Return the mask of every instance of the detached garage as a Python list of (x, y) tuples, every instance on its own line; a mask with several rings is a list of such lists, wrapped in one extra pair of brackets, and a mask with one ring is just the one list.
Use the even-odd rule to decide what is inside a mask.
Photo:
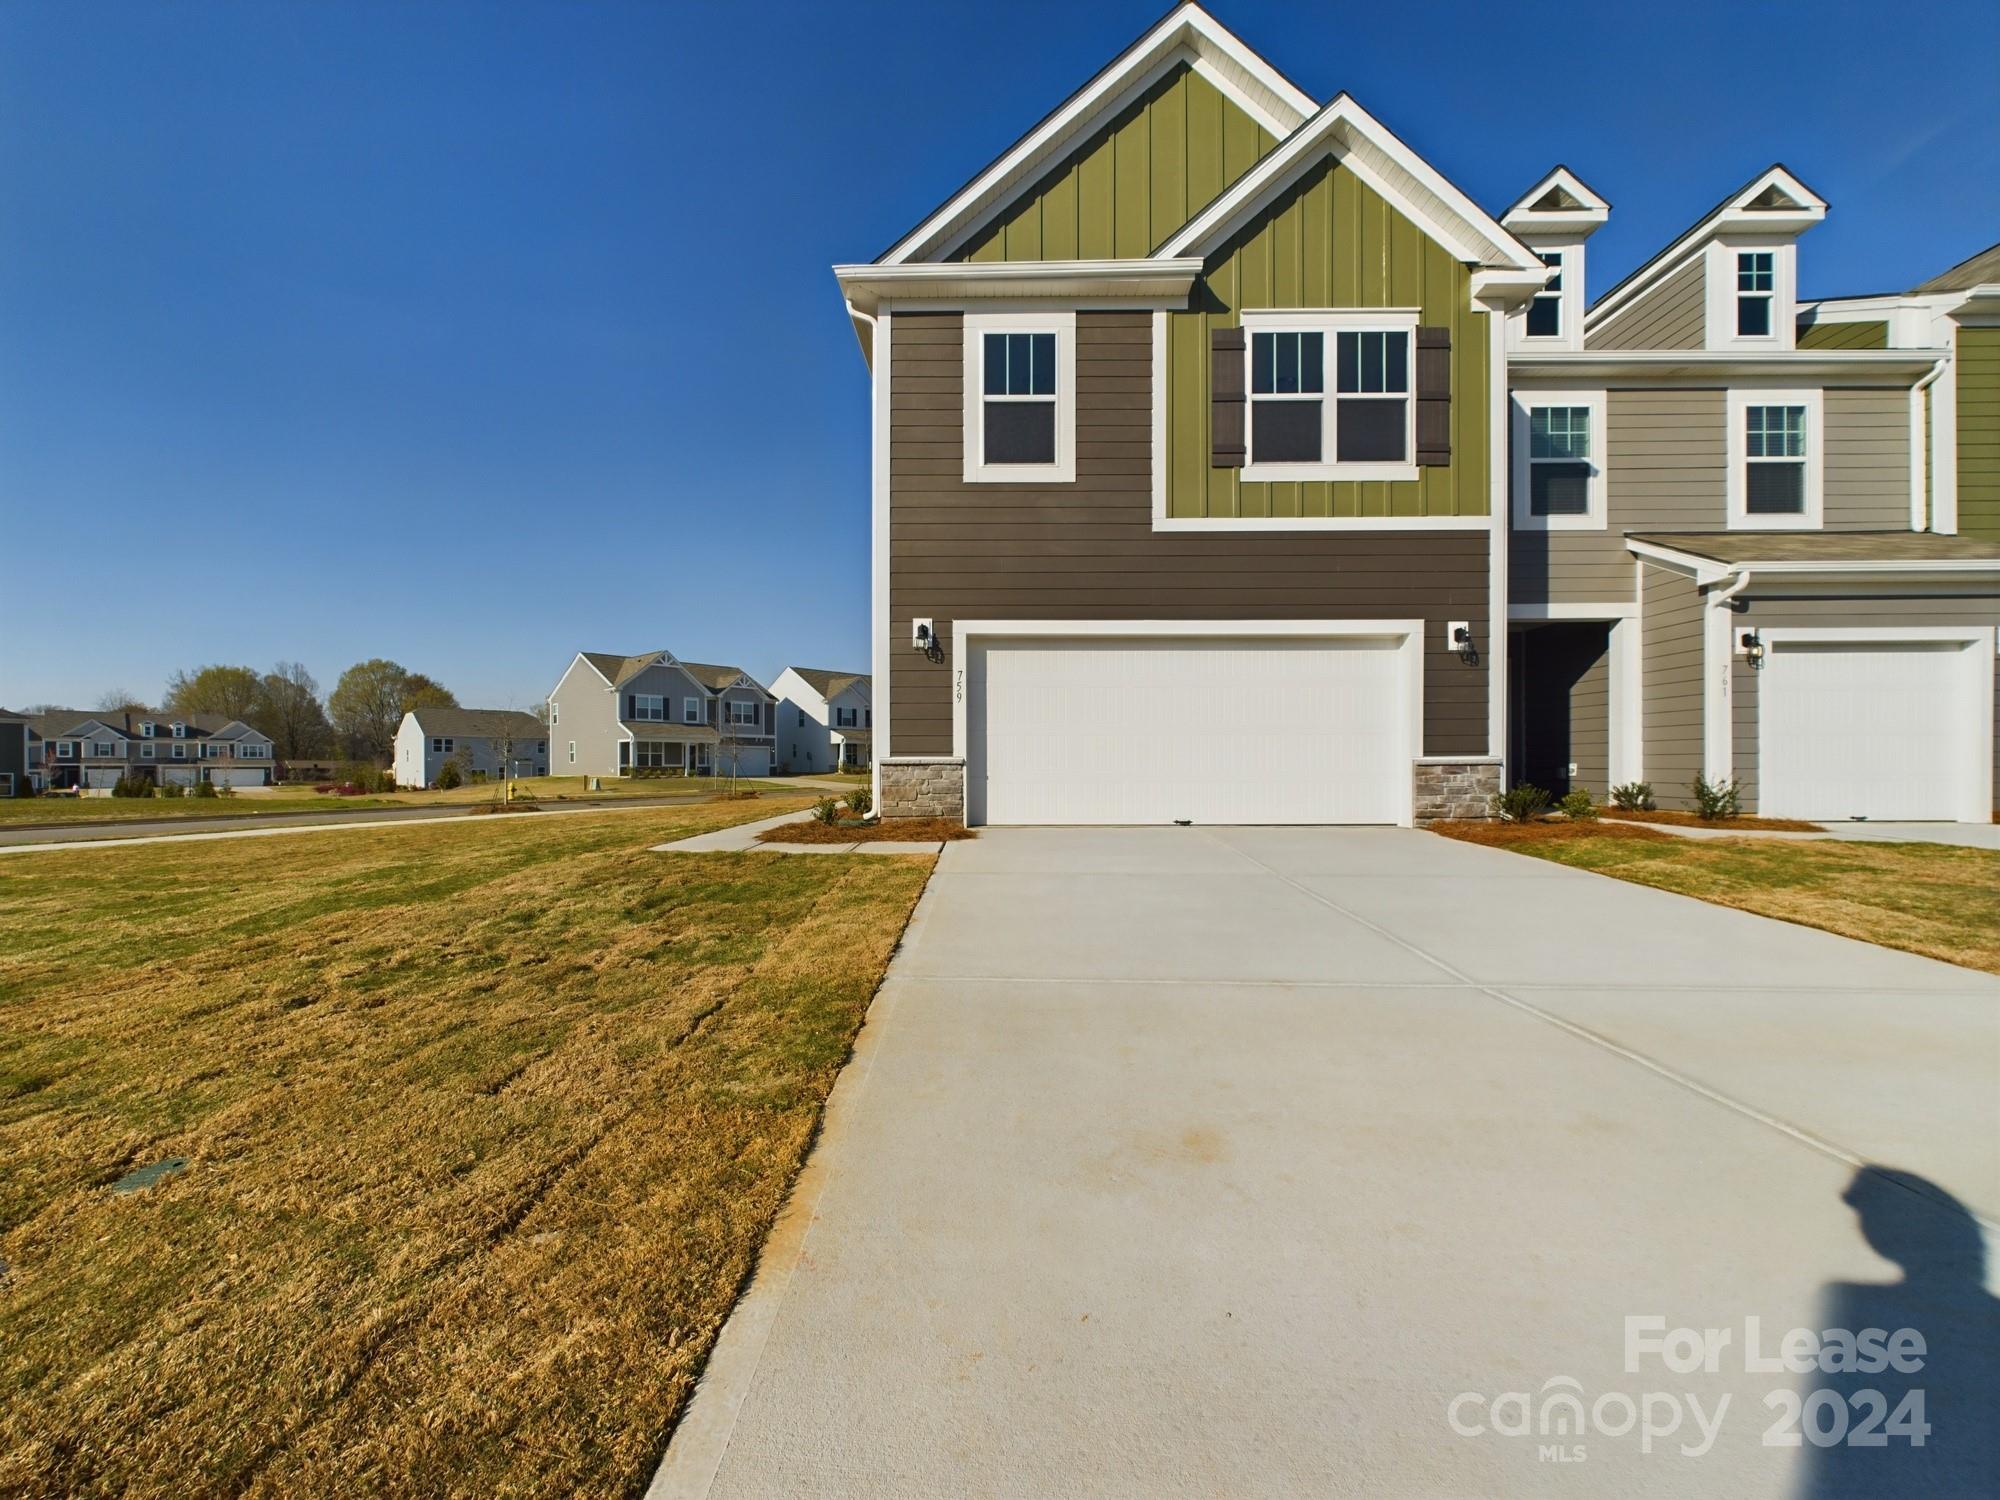
[(1146, 624), (961, 624), (954, 729), (965, 758), (967, 817), (972, 824), (1406, 824), (1411, 820), (1412, 764), (1420, 739), (1422, 627), (1418, 622)]

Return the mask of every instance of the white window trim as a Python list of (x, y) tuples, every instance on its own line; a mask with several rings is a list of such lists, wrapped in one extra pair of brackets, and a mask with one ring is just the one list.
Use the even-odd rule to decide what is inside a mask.
[[(726, 717), (728, 725), (735, 728), (756, 727), (761, 728), (762, 715), (758, 704), (745, 700), (726, 700), (727, 713)], [(748, 717), (739, 718), (738, 713), (743, 710), (748, 710)]]
[[(963, 482), (968, 483), (1066, 484), (1075, 482), (1076, 378), (1076, 314), (1074, 309), (1028, 312), (966, 312), (963, 321)], [(987, 464), (983, 454), (984, 423), (983, 418), (984, 334), (989, 333), (1054, 333), (1056, 341), (1055, 460), (1052, 464)]]
[[(1707, 248), (1705, 269), (1706, 347), (1712, 350), (1787, 351), (1795, 348), (1797, 303), (1796, 288), (1796, 245), (1792, 240), (1738, 235), (1716, 239)], [(1736, 333), (1738, 253), (1765, 252), (1773, 256), (1772, 331), (1768, 336), (1743, 336)]]
[[(1415, 425), (1418, 309), (1271, 310), (1243, 311), (1246, 464), (1240, 472), (1241, 482), (1374, 481), (1416, 481), (1420, 472), (1415, 460)], [(1341, 463), (1324, 458), (1320, 463), (1256, 463), (1254, 447), (1254, 398), (1250, 391), (1250, 364), (1256, 333), (1291, 332), (1319, 332), (1327, 337), (1323, 356), (1322, 455), (1337, 452), (1337, 345), (1338, 332), (1403, 332), (1408, 338), (1405, 440), (1406, 462)]]
[(156, 730), (155, 722), (150, 720), (140, 722), (140, 737), (147, 739), (153, 738)]
[[(1794, 531), (1823, 529), (1824, 392), (1819, 389), (1782, 389), (1730, 388), (1726, 401), (1727, 443), (1727, 525), (1729, 530)], [(1747, 513), (1747, 457), (1746, 412), (1750, 406), (1804, 406), (1806, 413), (1806, 446), (1802, 512), (1796, 515)]]
[(552, 699), (549, 702), (549, 726), (554, 727), (560, 724), (559, 707), (556, 701)]
[(175, 743), (172, 747), (172, 758), (176, 760), (181, 760), (186, 758), (185, 754), (186, 748), (185, 743)]
[(576, 742), (570, 741), (568, 744), (568, 762), (573, 765), (576, 761), (576, 753), (577, 747)]
[(141, 747), (141, 758), (147, 760), (151, 760), (155, 758), (155, 747), (150, 743), (142, 743)]
[[(634, 693), (630, 695), (632, 712), (629, 717), (635, 722), (670, 722), (670, 711), (671, 699), (670, 695)], [(644, 707), (648, 702), (657, 703), (659, 711), (655, 713), (644, 712)]]
[(184, 722), (176, 721), (171, 725), (172, 736), (177, 739), (181, 739), (186, 737), (187, 726)]
[(684, 697), (682, 701), (682, 722), (686, 724), (700, 724), (706, 721), (700, 706), (702, 700), (695, 697)]
[(1573, 346), (1572, 334), (1583, 314), (1581, 300), (1582, 242), (1540, 240), (1531, 247), (1539, 257), (1556, 256), (1559, 260), (1559, 271), (1563, 285), (1553, 294), (1557, 304), (1558, 327), (1554, 334), (1531, 334), (1528, 330), (1528, 315), (1533, 303), (1551, 295), (1545, 291), (1536, 293), (1521, 307), (1519, 343), (1527, 348), (1568, 348)]
[[(1604, 530), (1607, 526), (1608, 467), (1606, 462), (1608, 401), (1605, 390), (1545, 390), (1516, 391), (1512, 398), (1511, 432), (1513, 525), (1517, 531)], [(1587, 511), (1580, 515), (1535, 516), (1531, 511), (1531, 478), (1530, 411), (1537, 407), (1586, 407), (1589, 412), (1592, 473), (1587, 486)]]

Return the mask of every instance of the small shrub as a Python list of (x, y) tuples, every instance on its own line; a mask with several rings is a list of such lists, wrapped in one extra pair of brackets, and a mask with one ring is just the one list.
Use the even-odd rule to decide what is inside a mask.
[(165, 799), (182, 799), (186, 794), (186, 787), (177, 783), (169, 782), (161, 785), (158, 789), (158, 795)]
[(462, 783), (462, 774), (456, 761), (448, 760), (440, 768), (436, 780), (436, 785), (439, 789), (446, 790), (458, 788)]
[(1576, 821), (1592, 821), (1597, 817), (1597, 807), (1590, 793), (1585, 788), (1577, 787), (1565, 795), (1558, 804), (1561, 811), (1570, 819)]
[(1531, 821), (1551, 805), (1551, 797), (1548, 791), (1528, 783), (1521, 783), (1495, 795), (1492, 800), (1493, 809), (1505, 820), (1523, 823)]
[(1714, 781), (1698, 774), (1690, 787), (1700, 817), (1706, 820), (1720, 820), (1738, 817), (1740, 810), (1740, 790), (1736, 781)]
[(1655, 806), (1652, 788), (1648, 782), (1633, 782), (1612, 787), (1610, 793), (1614, 806), (1624, 811), (1653, 810)]
[(849, 792), (845, 798), (846, 806), (856, 818), (866, 818), (872, 807), (872, 791), (866, 787), (857, 787)]
[(193, 786), (190, 792), (191, 796), (198, 799), (211, 799), (216, 798), (218, 794), (217, 789), (213, 783), (206, 781), (200, 781)]
[(837, 800), (831, 797), (824, 797), (817, 800), (812, 809), (812, 818), (817, 823), (831, 825), (839, 819), (841, 806)]
[(148, 798), (154, 795), (153, 783), (147, 777), (122, 774), (112, 788), (113, 798)]

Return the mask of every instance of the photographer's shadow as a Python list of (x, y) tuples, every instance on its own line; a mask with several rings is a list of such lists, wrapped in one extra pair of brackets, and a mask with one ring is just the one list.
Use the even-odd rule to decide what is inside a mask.
[[(1985, 1290), (1985, 1242), (1980, 1224), (1961, 1202), (1925, 1177), (1872, 1164), (1857, 1171), (1842, 1199), (1855, 1210), (1867, 1245), (1904, 1269), (1901, 1280), (1877, 1283), (1831, 1283), (1822, 1292), (1820, 1329), (1915, 1331), (1925, 1340), (1921, 1369), (1815, 1373), (1800, 1377), (1803, 1440), (1800, 1500), (1886, 1500), (1896, 1497), (2000, 1496), (2000, 1303)], [(1919, 1391), (1923, 1420), (1930, 1428), (1920, 1447), (1900, 1431), (1897, 1414), (1911, 1417)], [(1817, 1391), (1832, 1391), (1843, 1403), (1846, 1440), (1818, 1446), (1810, 1434), (1830, 1432), (1843, 1416)]]

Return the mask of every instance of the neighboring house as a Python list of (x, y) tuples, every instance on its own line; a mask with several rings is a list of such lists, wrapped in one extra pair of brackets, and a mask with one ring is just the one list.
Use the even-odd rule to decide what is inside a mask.
[(779, 763), (782, 769), (800, 773), (864, 769), (871, 764), (873, 721), (869, 676), (807, 668), (787, 667), (772, 686), (777, 702), (776, 718)]
[(664, 650), (630, 656), (579, 652), (548, 697), (551, 762), (556, 774), (617, 775), (710, 775), (718, 772), (764, 777), (775, 768), (775, 698), (740, 668), (682, 661)]
[(94, 715), (71, 711), (53, 711), (33, 716), (31, 723), (41, 742), (41, 766), (46, 787), (110, 788), (124, 775), (185, 787), (204, 781), (224, 788), (269, 785), (275, 763), (273, 740), (243, 722), (218, 715), (131, 711)]
[(1937, 530), (2000, 542), (2000, 245), (1994, 245), (1906, 293), (1822, 300), (1801, 306), (1799, 347), (1920, 349), (1939, 352), (1946, 368), (1924, 391), (1929, 488), (1925, 499)]
[(1919, 384), (1939, 366), (1934, 352), (1797, 348), (1794, 241), (1825, 206), (1782, 167), (1758, 177), (1586, 312), (1585, 243), (1610, 210), (1575, 174), (1557, 168), (1496, 221), (1345, 93), (1320, 106), (1195, 5), (1180, 5), (874, 262), (835, 267), (874, 384), (871, 627), (878, 803), (887, 817), (945, 812), (975, 823), (1395, 823), (1481, 813), (1508, 773), (1593, 787), (1643, 778), (1676, 805), (1696, 772), (1743, 780), (1749, 807), (1830, 816), (1973, 816), (1990, 792), (1995, 601), (2000, 552), (1926, 531)]
[(393, 742), (392, 769), (398, 786), (422, 787), (434, 785), (445, 762), (455, 761), (466, 778), (476, 773), (495, 778), (549, 775), (549, 732), (533, 714), (516, 710), (424, 707), (406, 711)]
[(14, 797), (39, 784), (33, 780), (30, 741), (31, 726), (29, 717), (0, 710), (0, 797)]
[(1696, 776), (1738, 783), (1744, 809), (1782, 817), (1987, 820), (1993, 792), (1995, 631), (2000, 624), (2000, 544), (1952, 535), (1952, 515), (1932, 504), (1933, 447), (1926, 440), (1925, 393), (1950, 366), (1949, 351), (1842, 334), (1797, 307), (1799, 238), (1825, 216), (1827, 205), (1783, 165), (1755, 176), (1583, 312), (1587, 241), (1610, 207), (1573, 174), (1558, 167), (1502, 217), (1529, 246), (1558, 260), (1558, 309), (1533, 323), (1543, 298), (1509, 322), (1513, 529), (1509, 575), (1511, 778), (1560, 791), (1646, 780), (1664, 806), (1688, 807)]

